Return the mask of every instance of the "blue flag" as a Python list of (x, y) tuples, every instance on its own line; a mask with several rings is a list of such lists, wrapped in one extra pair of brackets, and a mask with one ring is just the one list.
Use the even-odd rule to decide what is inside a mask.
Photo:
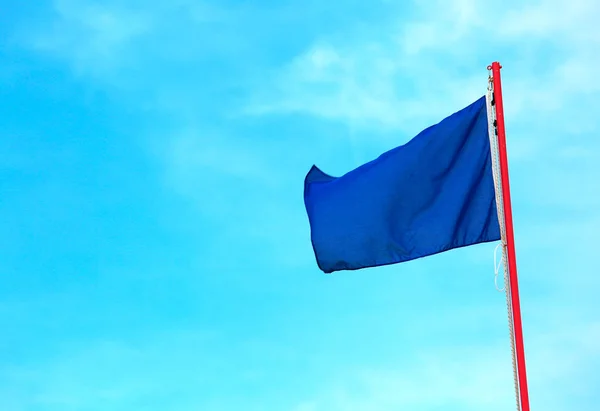
[(342, 270), (353, 270), (404, 262), (457, 248), (501, 239), (494, 188), (485, 95), (472, 104), (421, 132), (406, 144), (393, 149), (338, 178), (329, 176), (314, 165), (305, 178), (304, 201), (310, 225), (312, 244), (319, 268), (326, 273)]

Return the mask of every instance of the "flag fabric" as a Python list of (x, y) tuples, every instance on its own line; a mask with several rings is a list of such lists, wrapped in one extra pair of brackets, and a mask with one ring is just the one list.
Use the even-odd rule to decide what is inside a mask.
[(493, 178), (485, 95), (473, 103), (421, 132), (406, 144), (393, 149), (340, 177), (329, 176), (313, 165), (306, 176), (304, 184), (304, 200), (310, 227), (312, 245), (319, 268), (326, 273), (342, 270), (353, 270), (404, 262), (461, 247), (499, 240), (500, 233)]

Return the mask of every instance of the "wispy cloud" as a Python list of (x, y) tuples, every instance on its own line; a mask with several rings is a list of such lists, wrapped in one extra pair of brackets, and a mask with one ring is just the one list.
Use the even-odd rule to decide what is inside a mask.
[[(308, 398), (296, 406), (292, 411), (306, 411), (343, 410), (360, 411), (379, 410), (384, 411), (405, 408), (426, 410), (439, 408), (462, 410), (503, 410), (514, 407), (514, 388), (510, 363), (510, 356), (502, 342), (484, 346), (464, 346), (417, 353), (409, 364), (404, 364), (402, 371), (391, 369), (356, 370), (339, 375), (333, 383), (325, 387), (313, 398)], [(578, 383), (564, 384), (568, 381), (582, 381), (593, 372), (600, 360), (600, 351), (593, 342), (599, 337), (600, 328), (597, 323), (563, 327), (548, 334), (539, 334), (528, 341), (530, 369), (535, 370), (530, 376), (530, 385), (532, 396), (532, 405), (549, 410), (562, 410), (570, 404), (566, 398), (572, 399), (591, 389), (592, 383), (583, 388)]]
[(145, 12), (143, 8), (129, 8), (114, 4), (99, 4), (86, 2), (78, 0), (55, 0), (54, 5), (55, 19), (51, 21), (48, 27), (37, 27), (26, 31), (21, 34), (26, 42), (35, 50), (62, 58), (68, 58), (76, 72), (96, 76), (100, 76), (108, 71), (117, 70), (131, 62), (129, 53), (136, 44), (136, 40), (144, 37), (152, 31), (154, 22), (151, 15)]
[(598, 11), (594, 1), (579, 0), (565, 16), (552, 1), (527, 6), (512, 2), (509, 7), (499, 9), (489, 2), (472, 0), (457, 1), (415, 4), (417, 18), (411, 21), (400, 17), (394, 22), (372, 26), (370, 35), (362, 37), (340, 37), (333, 40), (319, 40), (276, 73), (274, 82), (250, 105), (249, 112), (257, 114), (276, 113), (302, 113), (370, 127), (409, 127), (415, 121), (431, 121), (460, 107), (483, 93), (485, 89), (485, 67), (495, 59), (504, 60), (505, 65), (507, 110), (508, 118), (514, 121), (536, 115), (549, 115), (561, 110), (565, 101), (598, 90), (595, 84), (585, 86), (593, 76), (594, 58), (590, 51), (597, 46), (600, 33), (591, 16)]
[[(166, 393), (179, 391), (182, 378), (172, 379), (184, 372), (187, 384), (199, 387), (210, 383), (210, 373), (219, 368), (214, 359), (193, 353), (204, 352), (214, 341), (214, 333), (191, 330), (178, 330), (148, 335), (148, 339), (137, 341), (101, 340), (62, 342), (62, 349), (44, 362), (3, 368), (0, 374), (4, 392), (8, 398), (22, 396), (21, 403), (45, 409), (99, 409), (103, 407), (122, 409), (139, 406), (149, 395), (158, 400)], [(171, 403), (176, 407), (182, 403), (177, 400)], [(22, 387), (27, 387), (27, 392), (19, 392)]]

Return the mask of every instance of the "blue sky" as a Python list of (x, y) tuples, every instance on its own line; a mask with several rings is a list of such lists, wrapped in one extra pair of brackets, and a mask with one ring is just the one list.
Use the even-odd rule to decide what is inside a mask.
[(0, 86), (0, 408), (11, 411), (64, 410), (281, 411), (505, 410), (515, 406), (504, 295), (494, 290), (494, 244), (475, 246), (400, 265), (326, 276), (317, 270), (302, 201), (303, 178), (313, 163), (334, 176), (345, 172), (410, 139), (421, 130), (474, 101), (485, 92), (488, 64), (497, 59), (502, 63), (518, 260), (532, 409), (596, 411), (599, 398), (600, 335), (597, 250), (600, 227), (600, 142), (600, 87), (597, 79), (600, 5), (592, 0), (509, 2), (471, 0), (387, 1), (208, 1), (68, 0), (17, 2), (1, 2)]

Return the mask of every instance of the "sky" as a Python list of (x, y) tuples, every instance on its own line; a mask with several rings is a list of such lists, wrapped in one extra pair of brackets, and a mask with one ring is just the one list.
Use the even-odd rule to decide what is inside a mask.
[(505, 296), (494, 287), (494, 243), (473, 246), (398, 265), (325, 275), (316, 267), (303, 200), (303, 178), (314, 163), (331, 175), (340, 175), (411, 139), (419, 132), (485, 94), (488, 63), (501, 62), (524, 335), (532, 410), (595, 410), (600, 399), (600, 316), (598, 262), (600, 219), (600, 147), (599, 4), (596, 0), (544, 1), (416, 0), (412, 1), (298, 0), (215, 1), (65, 0), (24, 2), (0, 1), (0, 406), (5, 411), (165, 411), (286, 411), (507, 410), (515, 407)]

